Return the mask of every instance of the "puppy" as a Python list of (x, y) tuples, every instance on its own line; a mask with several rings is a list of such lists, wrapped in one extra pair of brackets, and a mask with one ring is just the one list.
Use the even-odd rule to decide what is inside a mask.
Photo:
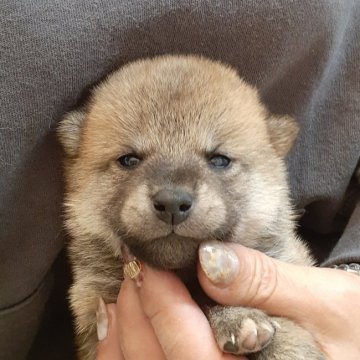
[[(101, 296), (106, 302), (115, 302), (122, 280), (122, 265), (121, 248), (124, 244), (134, 256), (153, 267), (190, 274), (185, 281), (191, 283), (196, 273), (197, 251), (200, 243), (206, 240), (236, 242), (259, 250), (275, 258), (297, 264), (311, 265), (313, 261), (307, 249), (295, 234), (283, 159), (291, 147), (297, 133), (297, 126), (292, 118), (271, 116), (260, 102), (256, 90), (244, 82), (233, 69), (220, 63), (193, 56), (165, 56), (132, 63), (113, 73), (93, 91), (90, 101), (85, 107), (66, 116), (59, 125), (59, 136), (66, 155), (66, 226), (72, 238), (69, 249), (74, 279), (70, 292), (71, 307), (75, 317), (80, 360), (94, 360), (97, 339), (95, 313)], [(310, 334), (290, 321), (282, 318), (273, 318), (258, 310), (238, 307), (224, 307), (215, 305), (206, 312), (218, 343), (223, 351), (235, 354), (246, 354), (250, 359), (265, 360), (305, 360), (325, 359)]]

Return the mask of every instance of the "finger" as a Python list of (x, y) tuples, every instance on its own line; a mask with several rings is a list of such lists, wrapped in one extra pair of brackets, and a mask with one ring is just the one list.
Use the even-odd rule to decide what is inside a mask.
[(97, 360), (110, 360), (108, 359), (117, 360), (123, 360), (125, 359), (122, 354), (120, 349), (120, 345), (118, 339), (118, 334), (116, 320), (116, 308), (115, 304), (107, 304), (108, 328), (107, 335), (105, 339), (97, 343)]
[[(272, 315), (284, 316), (302, 322), (327, 311), (331, 313), (335, 311), (332, 304), (336, 304), (336, 298), (340, 299), (345, 293), (349, 294), (354, 286), (353, 279), (333, 269), (321, 269), (313, 267), (298, 266), (282, 262), (271, 258), (258, 251), (235, 244), (226, 244), (211, 242), (201, 246), (199, 253), (201, 264), (198, 268), (198, 275), (201, 286), (210, 297), (219, 303), (227, 305), (257, 307)], [(327, 322), (338, 317), (323, 317), (322, 321)], [(339, 284), (339, 290), (334, 289), (334, 284)]]
[(147, 318), (142, 309), (138, 293), (138, 290), (134, 282), (128, 279), (125, 279), (121, 288), (117, 303), (118, 319), (118, 326), (120, 345), (123, 353), (126, 360), (157, 360), (166, 359), (163, 352), (148, 318)]
[(221, 352), (216, 342), (208, 322), (204, 314), (193, 300), (185, 287), (177, 277), (173, 274), (154, 270), (147, 267), (144, 271), (144, 280), (140, 289), (140, 299), (145, 313), (149, 319), (152, 326), (164, 352), (166, 359), (170, 360), (177, 359), (184, 359), (193, 360), (210, 359), (214, 360), (219, 359), (242, 359)]

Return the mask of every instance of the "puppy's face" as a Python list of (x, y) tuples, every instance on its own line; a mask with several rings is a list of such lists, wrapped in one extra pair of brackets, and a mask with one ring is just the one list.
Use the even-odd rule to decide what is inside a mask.
[(95, 241), (103, 241), (118, 254), (122, 244), (126, 244), (135, 256), (154, 266), (169, 269), (183, 268), (196, 263), (198, 245), (203, 241), (213, 239), (239, 242), (252, 247), (260, 247), (280, 230), (283, 204), (287, 202), (285, 174), (281, 158), (288, 150), (296, 133), (295, 125), (291, 119), (270, 117), (260, 103), (255, 90), (240, 80), (234, 71), (218, 63), (192, 57), (165, 57), (131, 64), (114, 73), (96, 90), (86, 110), (69, 114), (60, 125), (60, 136), (67, 154), (67, 226), (74, 237), (90, 237)]

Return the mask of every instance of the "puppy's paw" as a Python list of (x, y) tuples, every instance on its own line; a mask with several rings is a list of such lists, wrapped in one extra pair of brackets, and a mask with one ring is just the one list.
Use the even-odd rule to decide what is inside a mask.
[(249, 354), (260, 351), (270, 344), (274, 336), (276, 328), (275, 324), (268, 315), (258, 310), (238, 307), (226, 307), (216, 306), (208, 310), (208, 314), (209, 320), (214, 332), (215, 337), (221, 349), (225, 352), (237, 355)]

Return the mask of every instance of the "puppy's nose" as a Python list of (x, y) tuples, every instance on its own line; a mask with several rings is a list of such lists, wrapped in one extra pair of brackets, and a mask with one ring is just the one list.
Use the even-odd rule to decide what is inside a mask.
[(153, 197), (153, 203), (157, 217), (166, 223), (176, 225), (184, 221), (188, 216), (190, 212), (192, 205), (192, 196), (188, 193), (184, 191), (180, 190), (173, 190), (165, 189), (160, 191)]

